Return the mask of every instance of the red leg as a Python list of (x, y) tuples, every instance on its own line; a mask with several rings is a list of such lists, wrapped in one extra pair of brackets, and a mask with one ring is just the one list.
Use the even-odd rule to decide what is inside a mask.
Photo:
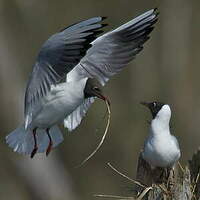
[(46, 151), (46, 156), (48, 156), (51, 151), (53, 144), (52, 139), (49, 132), (49, 128), (47, 128), (46, 131), (47, 134), (49, 139), (49, 144)]
[(34, 128), (32, 134), (33, 132), (34, 144), (34, 148), (32, 152), (30, 157), (33, 158), (36, 153), (38, 149), (37, 142), (36, 133), (36, 129), (38, 128)]

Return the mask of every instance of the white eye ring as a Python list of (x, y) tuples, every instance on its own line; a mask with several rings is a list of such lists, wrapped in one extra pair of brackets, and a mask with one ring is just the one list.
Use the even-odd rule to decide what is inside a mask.
[(153, 103), (154, 107), (156, 107), (156, 103), (155, 102)]

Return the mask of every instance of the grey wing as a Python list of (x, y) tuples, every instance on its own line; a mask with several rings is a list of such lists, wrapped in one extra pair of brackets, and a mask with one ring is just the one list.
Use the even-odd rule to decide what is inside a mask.
[(134, 59), (137, 54), (142, 50), (144, 44), (149, 38), (150, 32), (154, 29), (153, 25), (156, 23), (158, 14), (155, 9), (152, 9), (139, 16), (125, 24), (114, 30), (103, 35), (95, 40), (92, 44), (93, 45), (88, 51), (85, 57), (81, 61), (73, 70), (68, 76), (67, 74), (67, 79), (77, 79), (81, 77), (86, 77), (95, 78), (99, 80), (102, 85), (103, 85), (108, 81), (111, 76), (117, 73), (123, 69), (130, 61)]
[(25, 128), (31, 123), (33, 114), (38, 106), (40, 101), (47, 93), (50, 89), (50, 86), (59, 82), (65, 77), (67, 73), (75, 67), (79, 62), (81, 58), (85, 55), (87, 50), (91, 47), (91, 42), (95, 39), (98, 34), (102, 32), (100, 29), (106, 24), (99, 23), (105, 18), (101, 17), (96, 17), (89, 19), (73, 25), (55, 34), (48, 39), (43, 45), (41, 49), (37, 58), (36, 64), (34, 66), (27, 85), (25, 96)]
[[(103, 85), (108, 81), (111, 76), (117, 73), (123, 69), (130, 61), (134, 59), (137, 54), (142, 50), (144, 44), (149, 38), (150, 33), (153, 29), (153, 25), (156, 23), (158, 14), (155, 9), (152, 9), (139, 16), (125, 24), (116, 29), (101, 36), (92, 42), (92, 47), (88, 51), (85, 57), (81, 59), (80, 63), (67, 75), (66, 79), (69, 81), (79, 80), (81, 78), (85, 77), (96, 78)], [(70, 125), (73, 121), (76, 124), (76, 117), (80, 111), (81, 105), (74, 113), (64, 120), (65, 127), (71, 130)], [(79, 123), (76, 125), (79, 125), (84, 114), (81, 118), (79, 116)], [(89, 106), (92, 104), (90, 102)], [(72, 126), (73, 128), (77, 126)]]

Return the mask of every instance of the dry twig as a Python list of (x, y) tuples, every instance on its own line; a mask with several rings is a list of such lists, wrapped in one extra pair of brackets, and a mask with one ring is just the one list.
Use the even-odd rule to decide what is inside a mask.
[(144, 188), (146, 188), (146, 186), (145, 186), (141, 183), (132, 179), (119, 171), (109, 163), (107, 163), (110, 168), (114, 171), (116, 172), (123, 177), (132, 182)]
[(108, 118), (106, 128), (104, 133), (100, 142), (96, 148), (87, 158), (82, 161), (80, 165), (76, 166), (79, 167), (80, 167), (84, 165), (90, 158), (94, 156), (97, 151), (99, 150), (103, 143), (107, 134), (110, 124), (111, 112), (110, 108), (109, 103), (108, 101), (105, 101), (106, 103), (108, 114)]
[(107, 198), (119, 199), (120, 200), (125, 199), (129, 199), (134, 200), (136, 199), (132, 197), (128, 197), (113, 195), (107, 195), (97, 194), (95, 195), (94, 196), (94, 197), (98, 197)]

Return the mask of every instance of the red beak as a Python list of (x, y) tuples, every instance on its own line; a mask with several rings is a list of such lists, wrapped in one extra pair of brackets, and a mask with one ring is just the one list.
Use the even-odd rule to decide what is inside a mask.
[(98, 97), (100, 99), (101, 99), (108, 102), (108, 103), (110, 107), (110, 100), (105, 96), (101, 93), (99, 92), (97, 93), (96, 91), (95, 96)]

